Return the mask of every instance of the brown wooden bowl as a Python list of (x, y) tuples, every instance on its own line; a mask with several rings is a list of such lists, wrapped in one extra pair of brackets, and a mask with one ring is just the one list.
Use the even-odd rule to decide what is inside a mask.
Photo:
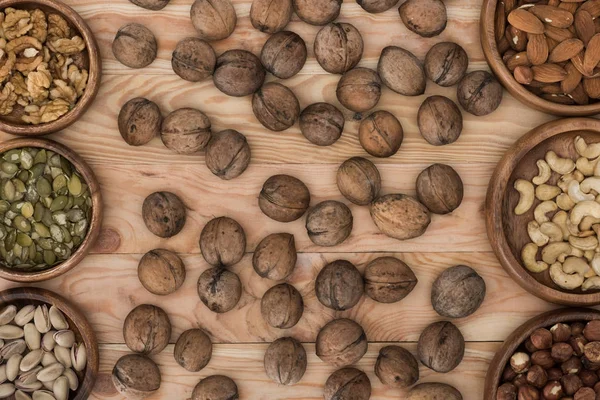
[(526, 105), (540, 111), (551, 114), (563, 116), (589, 116), (600, 113), (600, 102), (586, 105), (568, 105), (555, 103), (544, 99), (527, 90), (524, 86), (517, 82), (510, 71), (504, 63), (498, 50), (495, 35), (495, 18), (498, 0), (484, 0), (482, 6), (480, 18), (480, 38), (485, 58), (491, 69), (502, 84), (511, 94), (514, 97)]
[(59, 13), (83, 39), (85, 43), (89, 57), (89, 71), (88, 83), (83, 95), (78, 100), (74, 108), (56, 121), (37, 125), (26, 124), (17, 118), (0, 117), (0, 130), (12, 134), (22, 136), (41, 136), (62, 130), (74, 123), (84, 114), (91, 105), (100, 88), (102, 64), (98, 46), (92, 31), (82, 17), (70, 7), (57, 0), (3, 0), (1, 8), (12, 7), (24, 9), (33, 9), (38, 8), (47, 13)]
[(77, 372), (79, 380), (79, 386), (78, 390), (74, 392), (70, 392), (69, 400), (83, 400), (88, 398), (92, 391), (98, 374), (99, 366), (99, 353), (97, 340), (94, 332), (91, 326), (83, 314), (67, 300), (55, 293), (51, 291), (39, 288), (35, 288), (23, 287), (10, 289), (0, 292), (0, 309), (10, 304), (20, 307), (27, 305), (38, 305), (45, 304), (57, 307), (66, 317), (71, 330), (75, 333), (76, 340), (85, 344), (88, 359), (86, 368), (81, 372)]
[[(513, 279), (526, 290), (540, 298), (555, 303), (576, 306), (586, 306), (600, 304), (600, 290), (583, 292), (579, 289), (570, 291), (561, 288), (553, 283), (547, 271), (535, 274), (530, 272), (522, 265), (520, 254), (522, 247), (530, 241), (527, 231), (527, 223), (534, 219), (533, 210), (540, 202), (536, 199), (533, 207), (524, 215), (516, 216), (513, 211), (519, 199), (519, 195), (513, 186), (516, 179), (530, 180), (539, 173), (535, 162), (542, 157), (550, 150), (554, 150), (559, 156), (576, 159), (577, 155), (573, 142), (574, 138), (580, 134), (589, 143), (600, 141), (600, 120), (588, 118), (574, 118), (551, 121), (530, 131), (514, 144), (505, 154), (498, 164), (489, 184), (486, 202), (486, 217), (487, 233), (493, 249), (502, 266)], [(554, 175), (549, 183), (553, 184), (557, 181)]]
[(533, 332), (535, 330), (539, 328), (549, 328), (555, 324), (560, 323), (583, 321), (588, 321), (600, 319), (600, 311), (591, 309), (579, 308), (573, 309), (560, 309), (544, 313), (533, 318), (518, 328), (507, 338), (502, 346), (496, 353), (492, 360), (487, 372), (484, 389), (484, 400), (496, 400), (496, 395), (497, 389), (500, 384), (501, 377), (509, 359)]
[(103, 207), (99, 182), (92, 170), (82, 158), (72, 150), (66, 146), (48, 139), (36, 138), (19, 138), (0, 143), (0, 154), (15, 148), (29, 147), (44, 148), (55, 152), (66, 158), (82, 176), (89, 187), (92, 201), (92, 213), (89, 230), (85, 238), (77, 250), (73, 253), (69, 259), (47, 270), (31, 272), (19, 271), (5, 267), (0, 265), (0, 277), (13, 281), (24, 282), (35, 282), (42, 281), (54, 278), (67, 272), (73, 268), (87, 255), (97, 238), (100, 232), (103, 212)]

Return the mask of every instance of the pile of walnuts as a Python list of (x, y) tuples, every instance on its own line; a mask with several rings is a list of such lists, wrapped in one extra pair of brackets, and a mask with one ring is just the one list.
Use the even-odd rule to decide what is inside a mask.
[(88, 81), (88, 58), (84, 41), (69, 25), (63, 17), (57, 14), (47, 14), (39, 9), (29, 10), (6, 8), (0, 14), (0, 116), (7, 116), (26, 123), (35, 125), (55, 121), (69, 112), (75, 105), (84, 92)]

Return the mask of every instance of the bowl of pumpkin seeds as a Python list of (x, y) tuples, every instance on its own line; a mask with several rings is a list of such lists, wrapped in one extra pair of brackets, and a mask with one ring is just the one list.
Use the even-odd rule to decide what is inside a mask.
[(66, 146), (47, 139), (26, 138), (11, 140), (0, 144), (0, 277), (14, 281), (27, 282), (41, 281), (53, 278), (67, 272), (79, 263), (89, 251), (99, 234), (102, 210), (101, 196), (98, 182), (91, 169), (80, 156)]

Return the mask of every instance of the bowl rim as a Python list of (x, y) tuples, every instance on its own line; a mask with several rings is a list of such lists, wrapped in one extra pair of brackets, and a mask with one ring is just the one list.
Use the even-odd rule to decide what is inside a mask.
[(83, 177), (90, 190), (92, 202), (92, 214), (89, 228), (86, 236), (81, 244), (73, 254), (65, 261), (53, 267), (46, 270), (33, 272), (28, 272), (13, 270), (0, 266), (0, 277), (9, 280), (17, 282), (36, 282), (48, 280), (59, 276), (69, 271), (82, 261), (89, 252), (99, 235), (101, 227), (103, 212), (103, 206), (101, 193), (99, 183), (93, 171), (82, 157), (68, 147), (55, 141), (49, 139), (32, 137), (30, 138), (17, 138), (4, 142), (0, 143), (0, 154), (12, 149), (26, 147), (31, 147), (44, 148), (56, 152), (67, 159)]
[(14, 135), (23, 136), (41, 136), (56, 132), (64, 129), (76, 122), (89, 108), (92, 104), (99, 90), (100, 86), (102, 71), (102, 63), (97, 42), (92, 31), (84, 20), (77, 12), (67, 5), (57, 0), (3, 0), (2, 9), (9, 7), (15, 7), (26, 4), (34, 4), (52, 8), (68, 19), (70, 23), (76, 27), (85, 42), (89, 57), (89, 61), (88, 82), (83, 95), (69, 112), (55, 121), (43, 124), (35, 125), (21, 125), (8, 122), (0, 118), (0, 130)]
[(600, 319), (600, 310), (581, 308), (560, 308), (560, 309), (549, 311), (536, 316), (526, 322), (514, 330), (506, 339), (502, 345), (497, 351), (494, 356), (487, 371), (484, 387), (484, 400), (495, 400), (501, 376), (509, 359), (516, 350), (535, 329), (542, 328), (547, 328), (557, 323), (573, 321), (588, 321)]
[(600, 304), (600, 292), (585, 294), (570, 293), (561, 291), (542, 284), (529, 274), (515, 257), (510, 249), (504, 232), (502, 206), (508, 183), (508, 179), (499, 177), (510, 177), (515, 168), (524, 156), (533, 148), (542, 142), (556, 135), (568, 132), (582, 130), (594, 131), (600, 133), (600, 120), (592, 118), (570, 118), (554, 120), (541, 125), (533, 129), (520, 138), (514, 145), (509, 148), (498, 163), (490, 180), (488, 187), (485, 205), (486, 223), (486, 231), (493, 250), (500, 263), (509, 276), (528, 292), (547, 301), (554, 303), (575, 306), (587, 306)]
[(22, 300), (38, 301), (55, 306), (69, 318), (73, 322), (83, 341), (85, 343), (88, 361), (86, 368), (84, 377), (80, 384), (75, 396), (72, 400), (83, 400), (87, 399), (93, 390), (95, 382), (97, 378), (99, 369), (99, 351), (97, 338), (91, 325), (82, 312), (68, 300), (54, 292), (46, 289), (33, 287), (18, 287), (5, 290), (0, 292), (0, 305)]
[(589, 116), (600, 113), (600, 102), (586, 105), (568, 105), (556, 103), (546, 100), (530, 92), (522, 85), (515, 80), (513, 76), (504, 63), (499, 53), (495, 37), (495, 17), (498, 0), (484, 0), (482, 6), (480, 18), (480, 38), (483, 51), (486, 61), (495, 75), (510, 94), (522, 103), (540, 111), (551, 114), (563, 116)]

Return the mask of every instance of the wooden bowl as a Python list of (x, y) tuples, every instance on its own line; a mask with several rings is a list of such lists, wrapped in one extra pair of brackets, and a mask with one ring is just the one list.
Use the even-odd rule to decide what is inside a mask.
[(492, 360), (487, 372), (484, 389), (484, 400), (495, 400), (497, 389), (500, 383), (501, 377), (509, 359), (533, 332), (535, 330), (539, 328), (548, 328), (558, 323), (562, 323), (582, 321), (588, 321), (600, 319), (600, 311), (591, 309), (577, 308), (573, 309), (560, 309), (544, 313), (530, 320), (515, 330), (505, 341)]
[(98, 374), (99, 364), (99, 351), (96, 337), (91, 326), (83, 314), (68, 301), (54, 292), (48, 290), (37, 288), (24, 288), (10, 289), (0, 292), (0, 309), (10, 304), (20, 307), (27, 305), (36, 305), (47, 304), (49, 307), (53, 305), (59, 309), (65, 316), (69, 324), (70, 328), (75, 334), (77, 342), (84, 342), (87, 353), (87, 367), (81, 372), (77, 372), (79, 380), (79, 387), (77, 391), (70, 393), (69, 400), (83, 400), (88, 398), (92, 391)]
[(77, 250), (73, 253), (69, 259), (47, 270), (31, 272), (19, 271), (5, 267), (0, 265), (0, 277), (13, 281), (24, 282), (36, 282), (51, 279), (63, 274), (75, 267), (88, 253), (96, 240), (100, 232), (103, 212), (103, 207), (99, 183), (92, 170), (83, 159), (72, 150), (64, 145), (48, 139), (36, 138), (19, 138), (0, 143), (0, 154), (15, 148), (30, 147), (43, 148), (59, 154), (67, 159), (83, 177), (90, 190), (92, 202), (92, 213), (89, 230), (85, 238)]
[(484, 0), (482, 6), (480, 18), (480, 38), (485, 57), (491, 69), (502, 84), (511, 94), (514, 97), (526, 105), (540, 111), (551, 114), (563, 116), (589, 116), (600, 113), (600, 102), (587, 105), (568, 105), (555, 103), (544, 99), (532, 93), (514, 79), (513, 75), (504, 63), (498, 50), (495, 35), (495, 18), (498, 0)]
[[(530, 272), (522, 265), (520, 254), (522, 247), (530, 241), (527, 231), (527, 223), (534, 219), (533, 210), (540, 202), (536, 199), (533, 207), (524, 215), (516, 216), (513, 211), (519, 199), (519, 195), (513, 186), (516, 179), (530, 180), (539, 173), (535, 162), (542, 157), (550, 150), (554, 150), (559, 156), (576, 159), (577, 155), (573, 142), (574, 138), (579, 135), (591, 143), (600, 142), (600, 120), (588, 118), (572, 118), (552, 121), (536, 128), (525, 135), (508, 150), (498, 164), (489, 184), (486, 202), (486, 220), (488, 236), (495, 254), (506, 271), (518, 284), (531, 293), (545, 300), (555, 303), (576, 306), (586, 306), (600, 304), (600, 290), (583, 292), (579, 289), (572, 291), (562, 289), (553, 283), (547, 271), (536, 274)], [(556, 183), (556, 177), (552, 176), (551, 184)]]
[(0, 130), (12, 134), (22, 136), (41, 136), (62, 130), (74, 123), (88, 110), (97, 94), (100, 87), (102, 65), (98, 45), (90, 28), (80, 15), (71, 8), (58, 0), (2, 0), (2, 8), (11, 7), (26, 9), (33, 9), (38, 8), (47, 13), (59, 13), (83, 39), (85, 43), (89, 57), (89, 74), (87, 87), (73, 109), (55, 121), (43, 124), (35, 125), (26, 124), (17, 118), (0, 117)]

